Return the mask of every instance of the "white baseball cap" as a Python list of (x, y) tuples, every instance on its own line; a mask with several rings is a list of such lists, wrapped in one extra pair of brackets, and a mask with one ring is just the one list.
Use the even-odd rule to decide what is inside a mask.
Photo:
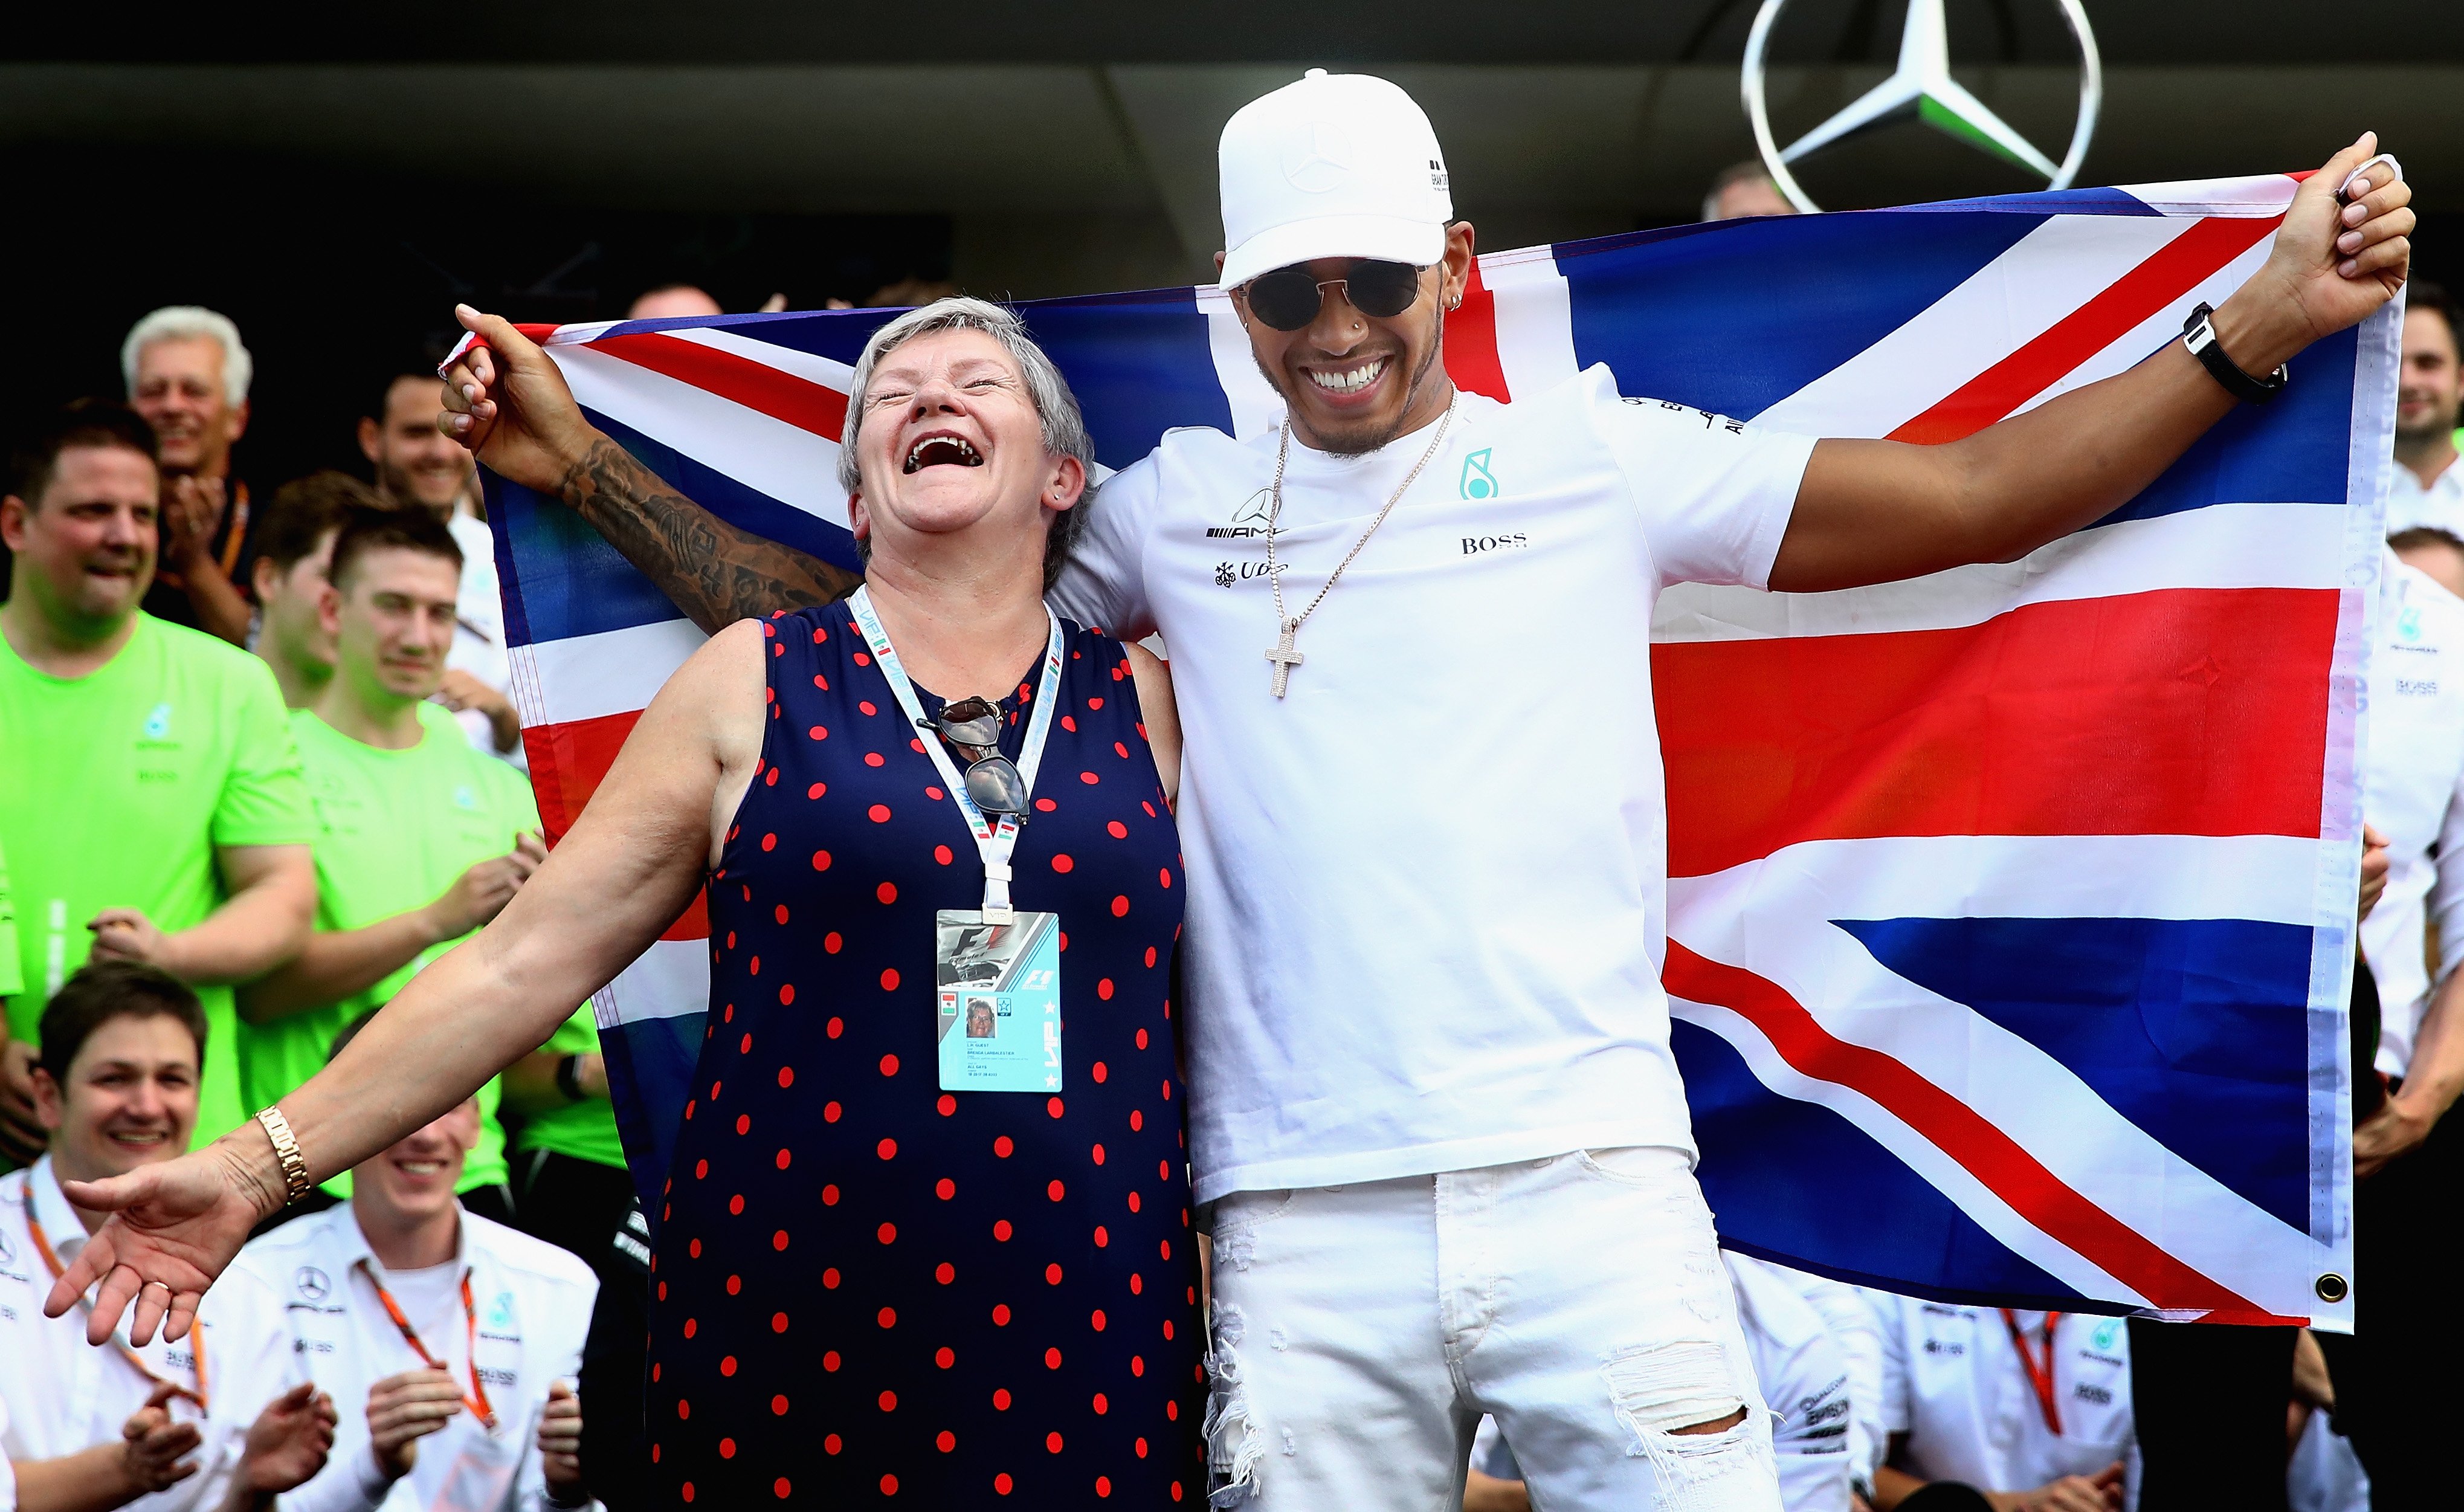
[(1228, 288), (1279, 267), (1324, 257), (1369, 257), (1430, 265), (1441, 260), (1452, 207), (1441, 151), (1426, 115), (1400, 87), (1383, 78), (1310, 69), (1304, 78), (1253, 100), (1235, 114), (1223, 129), (1218, 153), (1226, 256), (1220, 280)]

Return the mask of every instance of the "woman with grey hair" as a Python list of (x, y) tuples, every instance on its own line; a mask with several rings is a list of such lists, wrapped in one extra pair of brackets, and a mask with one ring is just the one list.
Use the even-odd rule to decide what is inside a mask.
[[(841, 463), (868, 570), (850, 599), (721, 630), (661, 690), (575, 827), (488, 931), (425, 971), (319, 1077), (237, 1136), (77, 1199), (116, 1211), (72, 1282), (107, 1279), (95, 1316), (181, 1323), (254, 1222), (467, 1097), (644, 950), (706, 885), (713, 953), (708, 1033), (657, 1212), (647, 1408), (655, 1501), (717, 1503), (895, 1496), (941, 1507), (1016, 1495), (1031, 1505), (1194, 1502), (1202, 1490), (1200, 1344), (1170, 973), (1184, 888), (1170, 804), (1177, 783), (1177, 727), (1161, 662), (1050, 613), (1042, 597), (1087, 495), (1091, 453), (1069, 389), (1012, 314), (977, 300), (944, 300), (884, 325), (858, 363)], [(539, 349), (493, 320), (485, 327), (507, 381), (554, 378)], [(573, 466), (603, 439), (574, 412), (539, 465)], [(494, 404), (466, 393), (472, 446), (489, 463)]]

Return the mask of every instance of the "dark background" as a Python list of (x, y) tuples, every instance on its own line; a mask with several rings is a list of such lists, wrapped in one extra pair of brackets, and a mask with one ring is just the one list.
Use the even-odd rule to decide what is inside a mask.
[[(11, 430), (77, 393), (119, 392), (118, 344), (136, 317), (165, 302), (204, 302), (237, 321), (257, 361), (253, 421), (237, 468), (260, 491), (321, 464), (363, 471), (351, 431), (385, 379), (451, 340), (456, 300), (533, 322), (614, 318), (646, 286), (690, 280), (739, 310), (782, 291), (801, 309), (910, 278), (954, 279), (973, 293), (1028, 297), (1196, 280), (1216, 246), (1212, 142), (1229, 109), (1314, 63), (1389, 73), (1427, 104), (1447, 145), (1459, 204), (1489, 249), (1689, 220), (1710, 175), (1750, 151), (1735, 77), (1753, 0), (1387, 4), (980, 3), (949, 13), (710, 0), (692, 6), (538, 0), (478, 11), (24, 8), (0, 42), (0, 164), (14, 325), (32, 357), (0, 367), (0, 425)], [(2403, 153), (2425, 207), (2417, 267), (2453, 285), (2464, 272), (2464, 5), (2394, 0), (2330, 17), (2312, 0), (2087, 0), (2108, 73), (2107, 104), (2081, 183), (2135, 182), (2311, 167), (2362, 126), (2378, 126)], [(2052, 0), (1949, 0), (1961, 78), (2056, 156), (2070, 128), (2074, 55)], [(1775, 36), (1772, 105), (1785, 141), (1873, 83), (1897, 49), (1903, 0), (1794, 0)], [(2036, 188), (2021, 174), (1913, 126), (1845, 147), (1803, 169), (1810, 189), (1834, 208)]]

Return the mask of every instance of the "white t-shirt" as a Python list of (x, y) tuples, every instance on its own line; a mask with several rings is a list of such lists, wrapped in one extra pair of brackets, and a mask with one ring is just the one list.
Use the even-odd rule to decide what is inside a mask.
[(2426, 921), (2435, 898), (2451, 959), (2464, 940), (2464, 602), (2389, 552), (2383, 554), (2376, 656), (2370, 673), (2364, 816), (2388, 838), (2389, 871), (2384, 895), (2361, 927), (2361, 942), (2379, 987), (2383, 1020), (2376, 1067), (2391, 1076), (2403, 1076), (2432, 984), (2425, 961)]
[(173, 1512), (219, 1506), (243, 1447), (246, 1431), (266, 1405), (296, 1383), (279, 1306), (267, 1309), (218, 1285), (207, 1293), (196, 1329), (176, 1344), (157, 1339), (134, 1352), (153, 1380), (115, 1345), (92, 1346), (85, 1341), (86, 1312), (81, 1307), (51, 1320), (41, 1310), (54, 1279), (33, 1241), (30, 1212), (64, 1267), (73, 1261), (88, 1235), (58, 1186), (48, 1154), (31, 1167), (0, 1176), (0, 1447), (15, 1462), (54, 1459), (121, 1440), (123, 1423), (143, 1407), (158, 1379), (197, 1389), (199, 1339), (203, 1340), (205, 1413), (184, 1397), (167, 1404), (174, 1420), (198, 1425), (202, 1442), (188, 1458), (198, 1473), (161, 1492), (125, 1503), (143, 1512)]
[[(492, 532), (486, 522), (458, 512), (448, 519), (448, 527), (465, 555), (456, 610), (457, 625), (446, 663), (450, 669), (466, 671), (500, 693), (511, 687), (511, 669)], [(492, 723), (478, 710), (464, 710), (455, 716), (475, 749), (503, 757), (521, 770), (527, 770), (526, 752), (518, 742), (512, 752), (496, 751)]]
[(2464, 459), (2452, 462), (2426, 487), (2409, 468), (2398, 462), (2391, 467), (2385, 527), (2388, 535), (2409, 527), (2425, 525), (2442, 528), (2464, 538)]
[[(1726, 1251), (1722, 1256), (1735, 1291), (1741, 1326), (1761, 1396), (1773, 1415), (1772, 1438), (1784, 1512), (1846, 1512), (1851, 1505), (1849, 1371), (1844, 1352), (1821, 1314), (1796, 1291), (1795, 1274)], [(1476, 1433), (1470, 1466), (1502, 1480), (1525, 1479), (1494, 1417), (1484, 1416)]]
[(1788, 1284), (1819, 1315), (1840, 1350), (1847, 1376), (1847, 1395), (1850, 1407), (1847, 1445), (1852, 1480), (1868, 1485), (1886, 1447), (1887, 1434), (1881, 1422), (1882, 1340), (1873, 1306), (1864, 1294), (1855, 1286), (1771, 1262), (1753, 1261), (1760, 1271)]
[[(1868, 1290), (1881, 1325), (1883, 1347), (1883, 1410), (1886, 1432), (1908, 1434), (1903, 1469), (1925, 1479), (1960, 1481), (1982, 1491), (2028, 1491), (2068, 1475), (2093, 1477), (2119, 1460), (2125, 1465), (2125, 1506), (2136, 1506), (2138, 1477), (2126, 1325), (2118, 1318), (2063, 1313), (2055, 1328), (2052, 1375), (2060, 1433), (2051, 1431), (2001, 1309), (1953, 1306)], [(2044, 1313), (2020, 1310), (2013, 1315), (2031, 1349), (2042, 1359)]]
[[(1066, 613), (1131, 640), (1159, 630), (1171, 650), (1185, 747), (1178, 813), (1188, 878), (1192, 1148), (1198, 1196), (1391, 1178), (1600, 1147), (1692, 1145), (1658, 969), (1664, 953), (1665, 794), (1649, 673), (1649, 626), (1658, 590), (1676, 581), (1765, 584), (1814, 443), (1658, 401), (1623, 401), (1603, 366), (1511, 407), (1465, 393), (1442, 447), (1297, 638), (1305, 657), (1281, 701), (1268, 689), (1278, 627), (1265, 572), (1265, 525), (1277, 437), (1240, 442), (1210, 429), (1169, 432), (1154, 454), (1106, 482), (1053, 598)], [(1299, 614), (1430, 443), (1425, 428), (1364, 457), (1289, 449), (1279, 547), (1288, 613)]]
[[(248, 1245), (217, 1285), (271, 1304), (286, 1315), (304, 1375), (333, 1396), (339, 1416), (333, 1450), (322, 1472), (279, 1501), (283, 1512), (422, 1512), (440, 1504), (537, 1512), (545, 1504), (543, 1469), (535, 1439), (552, 1381), (576, 1377), (598, 1285), (589, 1267), (566, 1252), (467, 1212), (461, 1217), (460, 1252), (449, 1268), (388, 1274), (377, 1260), (347, 1203), (288, 1223)], [(477, 1375), (498, 1422), (493, 1434), (467, 1409), (420, 1442), (411, 1474), (389, 1482), (376, 1462), (365, 1413), (369, 1390), (378, 1381), (424, 1366), (384, 1309), (375, 1288), (380, 1279), (402, 1306), (423, 1342), (470, 1395), (475, 1340)], [(473, 1309), (466, 1319), (459, 1281), (468, 1270)], [(450, 1487), (459, 1500), (439, 1502)]]

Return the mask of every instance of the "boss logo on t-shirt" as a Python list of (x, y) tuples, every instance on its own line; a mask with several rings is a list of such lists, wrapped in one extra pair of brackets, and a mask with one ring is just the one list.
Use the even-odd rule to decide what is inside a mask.
[(1461, 553), (1467, 556), (1493, 550), (1528, 548), (1529, 544), (1527, 534), (1522, 531), (1509, 534), (1480, 536), (1465, 536), (1461, 538)]

